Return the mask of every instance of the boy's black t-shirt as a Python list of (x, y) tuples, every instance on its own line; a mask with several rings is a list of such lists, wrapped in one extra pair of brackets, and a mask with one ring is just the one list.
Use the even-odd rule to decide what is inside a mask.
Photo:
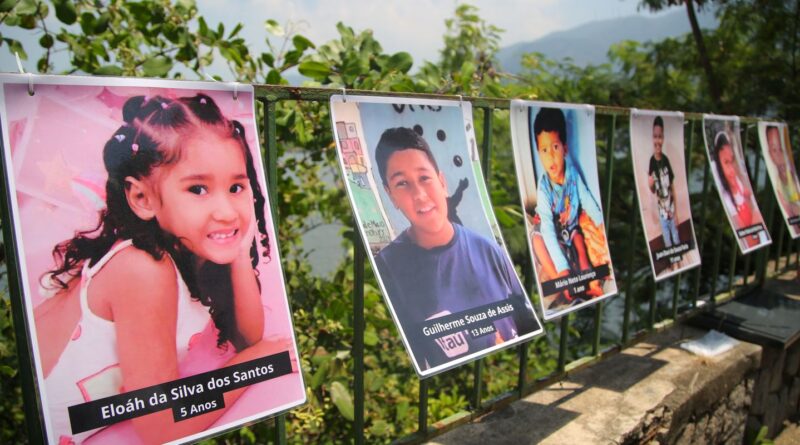
[(671, 218), (670, 214), (674, 211), (671, 193), (671, 188), (674, 178), (674, 174), (667, 156), (662, 153), (661, 159), (657, 160), (653, 154), (650, 159), (648, 175), (653, 176), (655, 173), (654, 189), (658, 202), (659, 213), (661, 218)]

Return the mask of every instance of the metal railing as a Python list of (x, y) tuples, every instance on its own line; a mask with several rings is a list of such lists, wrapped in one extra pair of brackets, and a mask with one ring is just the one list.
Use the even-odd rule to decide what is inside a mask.
[[(483, 359), (461, 367), (472, 366), (472, 393), (470, 399), (471, 410), (431, 424), (428, 414), (428, 396), (431, 389), (431, 379), (420, 380), (418, 428), (416, 432), (399, 439), (399, 443), (414, 443), (430, 438), (487, 412), (500, 408), (564, 377), (566, 373), (602, 359), (643, 338), (648, 334), (694, 314), (707, 303), (711, 306), (762, 284), (766, 277), (770, 251), (774, 252), (774, 272), (778, 271), (781, 259), (786, 258), (784, 267), (788, 267), (793, 253), (795, 266), (798, 262), (798, 243), (787, 241), (785, 254), (783, 238), (787, 235), (783, 222), (773, 225), (775, 202), (769, 181), (760, 177), (760, 151), (751, 131), (759, 119), (743, 117), (743, 151), (755, 150), (752, 179), (768, 228), (778, 227), (778, 234), (769, 248), (763, 248), (745, 256), (741, 280), (735, 281), (738, 250), (735, 238), (731, 235), (730, 257), (728, 265), (727, 289), (718, 293), (718, 279), (712, 277), (710, 291), (701, 296), (701, 279), (708, 266), (705, 262), (699, 267), (656, 284), (650, 279), (647, 328), (638, 332), (631, 332), (636, 243), (641, 243), (638, 210), (633, 221), (615, 221), (629, 224), (631, 233), (623, 283), (624, 304), (621, 340), (613, 345), (601, 350), (601, 326), (605, 300), (584, 311), (594, 313), (590, 355), (567, 362), (570, 316), (563, 316), (559, 322), (559, 350), (556, 370), (548, 376), (529, 383), (527, 369), (530, 342), (517, 346), (518, 376), (516, 387), (490, 400), (483, 400), (482, 376), (486, 372)], [(353, 424), (353, 443), (364, 444), (365, 389), (364, 384), (364, 271), (366, 259), (363, 243), (357, 237), (354, 243), (353, 340), (353, 386), (355, 414)], [(331, 95), (342, 93), (335, 89), (256, 86), (256, 97), (265, 105), (266, 119), (264, 128), (267, 154), (266, 158), (272, 202), (277, 198), (276, 178), (277, 152), (274, 111), (277, 102), (290, 100), (327, 102)], [(481, 158), (483, 171), (488, 189), (491, 176), (491, 160), (494, 153), (492, 130), (495, 110), (509, 109), (510, 103), (504, 99), (351, 90), (347, 94), (444, 99), (461, 99), (471, 102), (476, 116), (482, 112), (483, 134)], [(708, 161), (698, 163), (702, 169), (701, 201), (692, 205), (701, 212), (693, 211), (700, 254), (706, 246), (714, 250), (708, 276), (719, 277), (722, 252), (722, 229), (709, 234), (709, 208), (719, 201), (712, 189)], [(620, 126), (617, 121), (630, 115), (628, 108), (596, 106), (598, 129), (602, 118), (608, 121), (605, 136), (603, 205), (608, 228), (612, 223), (612, 208), (616, 134)], [(702, 137), (702, 113), (684, 113), (688, 126), (686, 148), (687, 178), (693, 174), (693, 155), (699, 149), (705, 159)], [(672, 282), (670, 319), (658, 324), (656, 318), (658, 288), (666, 282)], [(525, 264), (523, 280), (529, 290), (534, 293), (532, 264)], [(276, 443), (285, 444), (283, 416), (276, 418)], [(682, 311), (679, 303), (683, 279), (688, 281), (687, 292), (690, 304)], [(755, 279), (750, 281), (752, 256), (755, 256)], [(636, 193), (632, 195), (631, 209), (637, 208)], [(710, 244), (705, 241), (710, 235), (714, 237)], [(627, 131), (627, 120), (623, 120), (623, 128)], [(758, 190), (759, 179), (764, 185)]]
[[(499, 396), (484, 400), (483, 378), (487, 372), (482, 359), (456, 369), (473, 368), (469, 410), (432, 423), (428, 411), (429, 394), (433, 389), (431, 379), (419, 380), (418, 423), (416, 431), (397, 440), (401, 443), (415, 443), (442, 433), (490, 411), (498, 409), (535, 391), (564, 378), (567, 373), (601, 360), (642, 339), (650, 333), (666, 327), (720, 301), (763, 284), (768, 274), (769, 254), (773, 253), (773, 273), (780, 269), (781, 260), (785, 259), (784, 267), (798, 263), (798, 243), (784, 240), (787, 234), (779, 213), (774, 225), (775, 202), (769, 181), (761, 177), (760, 150), (756, 150), (751, 175), (768, 228), (778, 230), (771, 247), (760, 249), (744, 257), (739, 280), (735, 280), (738, 256), (735, 238), (730, 244), (725, 290), (717, 293), (723, 249), (722, 229), (709, 234), (709, 208), (719, 206), (719, 201), (713, 192), (702, 140), (702, 114), (686, 113), (687, 129), (686, 157), (687, 179), (702, 168), (702, 186), (698, 194), (701, 201), (692, 203), (698, 246), (702, 255), (704, 248), (712, 248), (711, 262), (656, 284), (649, 275), (638, 279), (645, 280), (648, 296), (645, 329), (633, 330), (635, 272), (646, 267), (649, 274), (649, 260), (636, 261), (637, 244), (642, 242), (636, 194), (631, 192), (629, 203), (614, 193), (615, 172), (623, 161), (618, 155), (630, 151), (616, 149), (627, 133), (628, 108), (596, 106), (596, 128), (604, 130), (605, 139), (598, 141), (598, 161), (602, 158), (602, 201), (612, 254), (616, 243), (627, 243), (627, 258), (616, 258), (613, 263), (626, 274), (616, 274), (622, 295), (560, 319), (557, 330), (559, 343), (556, 369), (547, 376), (529, 379), (530, 342), (516, 346), (518, 373), (515, 386)], [(256, 99), (264, 106), (263, 135), (268, 186), (276, 232), (281, 215), (277, 214), (275, 204), (279, 198), (276, 105), (283, 101), (306, 101), (327, 103), (331, 95), (340, 94), (341, 90), (333, 89), (256, 85)], [(354, 417), (352, 431), (353, 443), (362, 444), (365, 440), (364, 336), (365, 330), (364, 301), (366, 252), (356, 229), (354, 242), (353, 339), (352, 345)], [(483, 120), (483, 139), (481, 143), (481, 161), (488, 189), (491, 180), (491, 161), (495, 152), (492, 133), (496, 110), (508, 110), (511, 103), (507, 100), (464, 96), (462, 100), (471, 102), (477, 119)], [(569, 331), (572, 317), (593, 315), (588, 354), (570, 361), (568, 357)], [(603, 348), (601, 340), (601, 328), (605, 306), (615, 303), (623, 298), (621, 335), (618, 340)], [(31, 441), (43, 437), (37, 409), (31, 379), (22, 372), (22, 382)], [(348, 90), (347, 94), (444, 99), (460, 99), (456, 96)], [(671, 282), (672, 290), (667, 319), (658, 323), (658, 290)], [(740, 120), (744, 126), (743, 149), (751, 151), (758, 146), (751, 129), (759, 120), (745, 117)], [(286, 414), (274, 419), (274, 443), (286, 444)], [(618, 220), (613, 211), (619, 198), (636, 217), (626, 221)], [(532, 263), (521, 265), (524, 281), (532, 296), (535, 292)], [(11, 256), (6, 259), (10, 277), (10, 291), (18, 293), (15, 259)], [(626, 224), (628, 240), (615, 240), (609, 235), (613, 224)], [(26, 338), (25, 321), (15, 310), (14, 324), (19, 338)], [(31, 362), (27, 347), (19, 346), (21, 369)], [(2, 224), (6, 242), (14, 243), (9, 224)], [(702, 293), (703, 277), (712, 277), (708, 292)], [(701, 162), (692, 162), (693, 157)]]

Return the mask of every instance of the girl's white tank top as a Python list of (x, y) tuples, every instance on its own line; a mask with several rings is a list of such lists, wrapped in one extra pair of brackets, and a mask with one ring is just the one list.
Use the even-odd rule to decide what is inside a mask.
[[(82, 270), (79, 294), (81, 310), (81, 317), (68, 343), (51, 372), (45, 380), (46, 392), (46, 405), (49, 409), (50, 423), (54, 431), (49, 435), (60, 444), (79, 444), (101, 428), (77, 434), (72, 434), (69, 420), (68, 407), (124, 392), (116, 345), (116, 334), (113, 322), (99, 317), (90, 310), (88, 303), (88, 288), (92, 279), (115, 254), (132, 245), (132, 240), (124, 240), (113, 247), (95, 264), (90, 267), (87, 260)], [(190, 293), (177, 268), (172, 260), (177, 277), (178, 301), (176, 348), (178, 364), (187, 356), (194, 336), (200, 334), (211, 321), (208, 309), (198, 301), (192, 299)]]

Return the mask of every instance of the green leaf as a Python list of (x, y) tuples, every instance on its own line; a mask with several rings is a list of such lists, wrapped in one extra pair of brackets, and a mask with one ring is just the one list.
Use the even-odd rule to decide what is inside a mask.
[(391, 433), (391, 429), (389, 424), (385, 420), (380, 419), (373, 421), (372, 425), (369, 430), (373, 435), (378, 436), (385, 436)]
[(233, 30), (231, 32), (228, 37), (228, 39), (232, 39), (234, 37), (243, 29), (243, 25), (241, 23), (237, 23), (237, 24)]
[(505, 95), (504, 94), (501, 88), (498, 84), (494, 83), (487, 83), (485, 86), (486, 90), (490, 93), (491, 96), (496, 97), (502, 97)]
[(275, 20), (270, 19), (265, 22), (265, 29), (271, 34), (277, 37), (283, 37), (285, 34), (285, 32), (281, 25)]
[(56, 12), (56, 16), (59, 20), (65, 24), (70, 25), (75, 23), (78, 17), (76, 8), (74, 3), (70, 0), (60, 0), (54, 2)]
[(301, 52), (308, 48), (315, 48), (315, 46), (310, 40), (305, 37), (301, 35), (295, 35), (292, 39), (295, 48)]
[(95, 22), (93, 29), (94, 34), (100, 34), (106, 31), (108, 28), (110, 17), (109, 13), (104, 13), (99, 16)]
[(404, 73), (408, 72), (411, 68), (413, 64), (413, 58), (409, 53), (405, 52), (398, 52), (391, 56), (388, 60), (386, 67), (387, 70), (392, 70), (399, 71)]
[(476, 70), (476, 65), (471, 62), (467, 61), (462, 65), (461, 69), (460, 78), (464, 81), (469, 82)]
[(293, 50), (287, 52), (284, 58), (283, 68), (290, 67), (296, 65), (300, 58), (302, 54), (299, 50)]
[(54, 42), (54, 38), (49, 34), (44, 34), (39, 40), (39, 44), (44, 48), (50, 48), (53, 46)]
[(307, 77), (311, 78), (315, 80), (324, 81), (332, 72), (329, 66), (323, 63), (314, 61), (303, 61), (298, 67), (298, 71), (303, 75)]
[(17, 53), (21, 60), (27, 60), (28, 58), (27, 54), (24, 49), (20, 42), (14, 39), (6, 38), (2, 39), (9, 45), (9, 50), (12, 54)]
[(331, 384), (330, 392), (332, 401), (344, 418), (350, 421), (354, 421), (354, 407), (352, 399), (346, 388), (340, 382), (336, 381)]
[(269, 53), (262, 53), (261, 58), (264, 63), (268, 66), (270, 67), (274, 67), (274, 64), (275, 60), (273, 55)]
[(23, 0), (19, 1), (14, 11), (17, 15), (21, 16), (26, 15), (32, 15), (36, 14), (37, 10), (37, 2), (33, 0)]
[(364, 344), (368, 346), (373, 346), (377, 344), (379, 340), (378, 336), (377, 335), (374, 330), (366, 330), (364, 333)]
[(319, 388), (325, 381), (325, 380), (328, 375), (328, 371), (330, 367), (330, 361), (326, 361), (321, 364), (308, 381), (309, 386), (313, 389)]
[(149, 77), (162, 77), (168, 74), (173, 65), (172, 60), (164, 56), (155, 56), (147, 59), (142, 65), (142, 69), (145, 75)]
[(105, 65), (95, 70), (94, 74), (101, 75), (115, 76), (119, 76), (123, 74), (123, 70), (121, 67), (113, 65)]
[(202, 37), (209, 38), (210, 36), (209, 29), (207, 24), (203, 17), (198, 18), (198, 34)]
[(12, 10), (16, 4), (18, 0), (3, 0), (1, 1), (0, 2), (0, 13), (4, 13)]
[(277, 70), (273, 69), (271, 69), (268, 74), (266, 79), (266, 83), (268, 84), (277, 85), (281, 84), (282, 78), (280, 74)]

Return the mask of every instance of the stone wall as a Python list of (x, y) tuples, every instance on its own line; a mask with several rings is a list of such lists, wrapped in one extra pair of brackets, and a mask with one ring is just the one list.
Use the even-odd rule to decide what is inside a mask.
[[(754, 391), (763, 377), (760, 371), (761, 347), (747, 343), (740, 343), (730, 351), (713, 358), (700, 358), (678, 347), (682, 341), (703, 335), (703, 331), (679, 325), (673, 327), (606, 359), (568, 374), (564, 380), (553, 384), (505, 407), (452, 430), (435, 439), (434, 443), (449, 444), (562, 444), (585, 443), (742, 444)], [(784, 370), (790, 360), (786, 359), (780, 368)], [(795, 379), (798, 365), (793, 363)], [(771, 401), (766, 400), (766, 412)]]
[(783, 420), (797, 416), (800, 399), (800, 342), (795, 342), (788, 350), (774, 347), (764, 347), (761, 362), (761, 368), (758, 373), (755, 383), (754, 395), (749, 417), (747, 421), (747, 436), (755, 435), (762, 426), (768, 427), (768, 437), (774, 437), (781, 430)]
[(755, 371), (751, 371), (748, 377), (735, 386), (731, 392), (714, 401), (698, 401), (686, 400), (686, 405), (677, 407), (677, 411), (685, 411), (687, 415), (679, 416), (668, 406), (662, 406), (654, 413), (648, 413), (641, 425), (634, 431), (625, 437), (623, 443), (629, 444), (651, 443), (685, 445), (694, 444), (720, 444), (741, 445), (744, 436), (753, 390)]

